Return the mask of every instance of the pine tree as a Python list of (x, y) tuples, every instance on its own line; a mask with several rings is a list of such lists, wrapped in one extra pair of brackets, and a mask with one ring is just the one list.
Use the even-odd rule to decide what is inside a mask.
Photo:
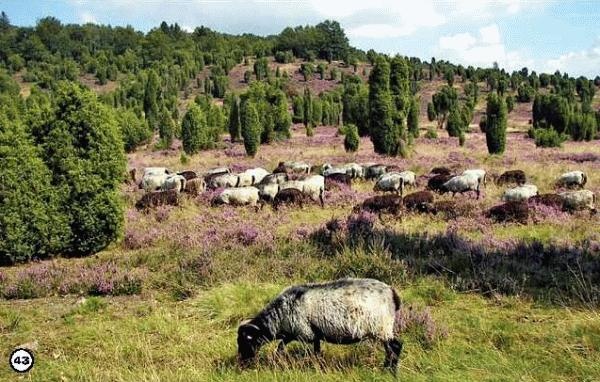
[(256, 155), (260, 141), (261, 130), (260, 126), (258, 113), (255, 106), (252, 101), (244, 100), (242, 107), (242, 113), (241, 117), (242, 123), (242, 134), (244, 141), (244, 145), (247, 155), (253, 157)]
[(310, 90), (307, 86), (304, 90), (303, 105), (304, 116), (303, 120), (304, 124), (307, 129), (309, 125), (313, 125), (312, 121), (313, 113), (313, 102)]
[(157, 101), (159, 93), (160, 86), (159, 78), (155, 70), (148, 70), (148, 76), (144, 92), (144, 110), (146, 118), (148, 121), (150, 126), (153, 130), (157, 128), (158, 121), (159, 115), (159, 109)]
[(428, 119), (430, 122), (434, 121), (437, 117), (434, 106), (432, 102), (429, 102), (427, 105), (427, 115)]
[(378, 56), (369, 79), (369, 120), (371, 139), (374, 146), (375, 152), (388, 155), (399, 155), (399, 144), (400, 140), (399, 131), (394, 124), (392, 117), (394, 112), (391, 97), (389, 84), (390, 72), (390, 66), (384, 57)]
[(186, 153), (190, 155), (197, 153), (201, 150), (210, 148), (212, 144), (208, 127), (206, 116), (200, 105), (192, 104), (187, 111), (182, 121), (181, 131), (183, 148)]
[(407, 121), (408, 129), (409, 133), (415, 138), (419, 136), (419, 99), (412, 97), (411, 102), (407, 117)]
[(286, 94), (282, 91), (278, 91), (275, 95), (275, 100), (273, 106), (274, 126), (276, 133), (280, 136), (287, 138), (291, 138), (290, 128), (292, 121), (291, 116), (288, 111), (288, 104)]
[(348, 152), (354, 152), (358, 151), (360, 140), (357, 126), (353, 124), (349, 124), (345, 126), (344, 148)]
[(163, 107), (159, 119), (159, 127), (158, 125), (159, 132), (159, 136), (161, 140), (161, 145), (165, 148), (169, 148), (173, 141), (175, 130), (175, 123), (171, 117), (171, 113), (167, 109), (166, 107)]
[(228, 124), (228, 128), (232, 143), (241, 139), (241, 131), (240, 108), (240, 101), (238, 96), (234, 96), (231, 102), (229, 118)]
[(487, 97), (486, 120), (486, 140), (489, 154), (501, 154), (505, 151), (506, 141), (507, 113), (506, 104), (503, 97), (498, 96), (496, 93), (492, 93)]

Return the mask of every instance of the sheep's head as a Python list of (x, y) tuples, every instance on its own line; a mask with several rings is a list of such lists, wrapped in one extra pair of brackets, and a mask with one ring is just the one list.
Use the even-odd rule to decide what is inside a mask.
[(238, 355), (241, 363), (246, 363), (254, 358), (262, 345), (267, 341), (262, 329), (256, 325), (247, 321), (242, 323), (238, 329), (238, 335), (237, 339), (238, 347)]

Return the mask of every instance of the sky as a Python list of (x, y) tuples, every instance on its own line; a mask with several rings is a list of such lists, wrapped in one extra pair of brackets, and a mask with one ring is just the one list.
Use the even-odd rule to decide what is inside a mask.
[(131, 0), (48, 0), (42, 1), (0, 0), (0, 10), (6, 11), (13, 25), (32, 26), (42, 17), (53, 16), (65, 23), (84, 23), (88, 22), (114, 25), (130, 25), (139, 30), (147, 31), (164, 21), (178, 24), (188, 30), (203, 25), (222, 32), (233, 33), (276, 34), (288, 26), (315, 24), (326, 19), (338, 20), (345, 30), (353, 46), (366, 50), (372, 48), (380, 52), (418, 57), (428, 60), (432, 57), (466, 65), (489, 67), (495, 62), (509, 71), (520, 69), (525, 66), (539, 72), (552, 72), (559, 70), (574, 76), (585, 75), (589, 77), (600, 75), (600, 0), (412, 0), (345, 0), (341, 1), (313, 0), (271, 0), (267, 1), (213, 0), (175, 0), (171, 1)]

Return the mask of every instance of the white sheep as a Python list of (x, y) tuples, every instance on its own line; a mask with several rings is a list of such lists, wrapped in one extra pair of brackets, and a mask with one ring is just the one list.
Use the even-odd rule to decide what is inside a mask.
[(596, 195), (592, 191), (588, 190), (580, 190), (576, 191), (571, 191), (559, 193), (559, 196), (562, 198), (565, 209), (574, 211), (579, 210), (589, 209), (592, 213), (596, 212), (595, 204), (596, 200)]
[(247, 205), (256, 206), (259, 200), (259, 190), (254, 187), (241, 187), (237, 188), (227, 188), (221, 191), (221, 193), (214, 198), (212, 202), (214, 204)]
[(253, 185), (261, 183), (261, 182), (266, 176), (270, 174), (268, 171), (263, 168), (257, 167), (258, 168), (247, 169), (242, 173), (247, 174), (254, 177), (254, 181)]
[(510, 201), (515, 202), (525, 201), (534, 196), (538, 194), (538, 189), (536, 185), (530, 184), (526, 184), (519, 186), (506, 190), (503, 195), (502, 200), (506, 202)]
[(257, 187), (259, 191), (259, 197), (263, 200), (270, 202), (272, 202), (275, 198), (280, 189), (280, 185), (276, 183), (269, 183), (265, 184), (259, 184)]
[(144, 169), (144, 173), (139, 187), (140, 188), (144, 189), (144, 191), (148, 192), (160, 190), (167, 177), (173, 173), (166, 168), (162, 167), (150, 167)]
[(235, 174), (229, 174), (225, 174), (219, 175), (210, 179), (208, 185), (212, 188), (229, 188), (238, 187), (239, 183), (239, 176)]
[(241, 324), (238, 329), (237, 341), (239, 358), (244, 364), (254, 358), (262, 345), (270, 341), (281, 340), (277, 352), (283, 352), (287, 343), (294, 341), (313, 343), (314, 353), (319, 353), (321, 341), (339, 344), (351, 344), (367, 339), (380, 341), (384, 347), (386, 355), (384, 366), (395, 373), (402, 348), (402, 341), (396, 339), (394, 334), (395, 318), (401, 304), (398, 294), (388, 284), (372, 279), (355, 279), (349, 278), (323, 283), (298, 285), (287, 288), (262, 310), (256, 317)]
[(471, 175), (476, 177), (480, 182), (482, 184), (486, 187), (487, 179), (487, 174), (485, 170), (483, 169), (468, 169), (464, 171), (463, 171), (462, 175)]
[(460, 175), (452, 177), (448, 181), (443, 184), (443, 188), (445, 188), (448, 192), (452, 192), (453, 196), (457, 193), (462, 193), (471, 191), (475, 191), (478, 200), (480, 196), (480, 190), (481, 180), (476, 176), (469, 174), (467, 175)]
[(185, 189), (187, 181), (183, 175), (173, 174), (166, 177), (160, 188), (162, 190), (160, 191), (175, 190), (178, 192), (183, 192)]
[(397, 194), (403, 195), (405, 181), (403, 176), (400, 173), (394, 172), (382, 174), (377, 180), (375, 184), (373, 189), (374, 191), (393, 192)]
[(583, 188), (587, 182), (587, 175), (582, 171), (573, 171), (562, 174), (556, 182), (556, 186), (573, 187), (578, 187)]

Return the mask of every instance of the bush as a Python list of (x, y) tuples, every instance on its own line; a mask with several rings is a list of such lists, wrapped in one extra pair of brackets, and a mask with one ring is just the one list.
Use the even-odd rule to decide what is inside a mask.
[(560, 134), (552, 128), (546, 129), (534, 129), (534, 135), (535, 143), (537, 147), (561, 147), (563, 142), (568, 138), (564, 134)]
[(507, 113), (505, 99), (494, 93), (488, 94), (486, 113), (486, 141), (489, 154), (501, 154), (505, 151), (506, 141)]
[(506, 102), (507, 108), (508, 113), (511, 113), (513, 111), (514, 107), (514, 97), (510, 95), (509, 94), (506, 98)]
[(152, 136), (152, 132), (145, 121), (137, 116), (131, 109), (119, 109), (116, 113), (118, 123), (120, 127), (124, 143), (124, 148), (126, 152), (132, 152), (140, 145), (148, 143)]
[(294, 61), (294, 57), (293, 52), (288, 50), (289, 51), (277, 51), (275, 54), (275, 61), (279, 63), (290, 63)]
[(435, 109), (435, 108), (432, 102), (429, 102), (427, 106), (427, 116), (429, 121), (431, 122), (435, 120), (436, 120), (437, 116)]
[(359, 149), (359, 142), (360, 142), (357, 125), (350, 124), (345, 127), (344, 149), (348, 152), (355, 152)]
[(407, 119), (407, 124), (409, 133), (414, 137), (419, 137), (419, 99), (412, 97), (410, 105), (408, 112)]
[(437, 139), (438, 137), (437, 133), (437, 129), (433, 128), (434, 127), (429, 127), (427, 130), (426, 135), (425, 133), (425, 138), (430, 139)]
[(244, 145), (247, 155), (254, 157), (257, 153), (260, 142), (261, 131), (259, 121), (259, 117), (255, 106), (251, 101), (245, 100), (242, 106), (242, 113), (241, 117), (242, 123), (242, 134), (244, 141)]
[(459, 107), (455, 107), (450, 111), (446, 125), (447, 131), (450, 137), (458, 137), (465, 128), (464, 121), (458, 108)]
[(535, 91), (534, 90), (529, 84), (521, 84), (518, 89), (517, 92), (517, 100), (522, 103), (531, 102), (534, 96)]
[(197, 153), (198, 151), (207, 149), (213, 147), (213, 143), (211, 139), (206, 117), (200, 106), (192, 104), (186, 113), (182, 121), (182, 142), (184, 151), (190, 155)]

